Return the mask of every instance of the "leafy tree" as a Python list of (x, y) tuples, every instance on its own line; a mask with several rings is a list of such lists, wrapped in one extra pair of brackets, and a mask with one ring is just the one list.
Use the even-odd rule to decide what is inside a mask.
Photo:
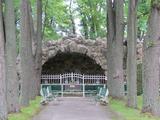
[(81, 20), (82, 34), (83, 35), (87, 38), (96, 39), (94, 38), (101, 37), (105, 37), (106, 33), (106, 4), (105, 0), (93, 0), (95, 1), (87, 0), (77, 0), (79, 15)]
[(147, 0), (139, 0), (137, 12), (137, 22), (138, 26), (137, 31), (137, 36), (141, 41), (144, 40), (144, 36), (146, 35), (147, 29), (147, 23), (150, 10), (150, 0), (145, 1)]
[(62, 36), (66, 35), (70, 32), (71, 22), (68, 8), (64, 1), (65, 0), (47, 0), (43, 1), (43, 6), (44, 4), (43, 11), (43, 30), (44, 38), (47, 39), (57, 39)]

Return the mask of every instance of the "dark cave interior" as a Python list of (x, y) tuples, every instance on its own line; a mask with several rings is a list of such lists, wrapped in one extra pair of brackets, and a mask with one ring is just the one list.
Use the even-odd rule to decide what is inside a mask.
[(101, 66), (96, 63), (95, 60), (92, 59), (86, 55), (78, 53), (58, 53), (57, 55), (47, 61), (42, 67), (42, 74), (56, 74), (71, 73), (71, 72), (83, 74), (91, 74), (98, 75), (96, 74), (103, 75), (105, 74), (105, 72), (101, 67)]

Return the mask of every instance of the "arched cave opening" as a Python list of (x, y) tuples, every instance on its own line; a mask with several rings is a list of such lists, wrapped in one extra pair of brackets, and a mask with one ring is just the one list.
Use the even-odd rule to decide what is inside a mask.
[(56, 74), (71, 73), (71, 72), (83, 74), (88, 74), (101, 75), (105, 75), (105, 71), (101, 68), (101, 66), (96, 63), (96, 61), (87, 56), (88, 55), (77, 53), (58, 53), (57, 55), (52, 58), (49, 59), (42, 67), (42, 74)]

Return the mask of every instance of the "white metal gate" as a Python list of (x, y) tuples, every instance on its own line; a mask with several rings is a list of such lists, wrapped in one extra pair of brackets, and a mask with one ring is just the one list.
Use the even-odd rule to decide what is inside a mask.
[(47, 75), (49, 74), (43, 75), (41, 77), (41, 85), (45, 85), (60, 86), (60, 89), (59, 94), (60, 92), (62, 97), (64, 94), (65, 93), (69, 93), (73, 92), (71, 93), (77, 92), (82, 93), (83, 97), (85, 97), (85, 95), (87, 92), (90, 93), (88, 92), (92, 92), (94, 91), (87, 91), (85, 88), (87, 87), (85, 86), (102, 86), (106, 85), (107, 81), (107, 77), (104, 75), (87, 75), (75, 73), (65, 73), (67, 74), (53, 75)]

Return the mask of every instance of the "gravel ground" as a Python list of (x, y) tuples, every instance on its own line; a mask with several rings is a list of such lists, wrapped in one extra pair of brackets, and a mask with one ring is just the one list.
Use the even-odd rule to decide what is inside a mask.
[(56, 101), (51, 102), (42, 109), (40, 113), (35, 116), (34, 116), (32, 120), (114, 120), (120, 120), (120, 117), (117, 117), (119, 116), (108, 108), (110, 107), (101, 105), (95, 103), (93, 99), (89, 98), (75, 97), (65, 97), (63, 98), (58, 98), (58, 100)]

